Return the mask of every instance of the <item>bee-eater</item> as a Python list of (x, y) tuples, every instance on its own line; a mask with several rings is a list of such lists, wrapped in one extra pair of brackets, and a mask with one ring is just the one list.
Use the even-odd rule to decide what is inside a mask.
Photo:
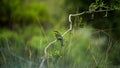
[(60, 41), (61, 45), (62, 47), (63, 45), (63, 38), (59, 32), (58, 31), (54, 31), (56, 38), (56, 39)]

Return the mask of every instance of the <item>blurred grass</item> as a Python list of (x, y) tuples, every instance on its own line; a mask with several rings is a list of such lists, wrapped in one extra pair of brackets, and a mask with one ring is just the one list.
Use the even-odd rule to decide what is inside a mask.
[[(71, 30), (73, 31), (64, 36), (64, 47), (61, 47), (59, 42), (58, 41), (48, 49), (48, 59), (46, 65), (50, 68), (62, 67), (63, 68), (70, 68), (87, 67), (92, 68), (93, 64), (94, 66), (94, 61), (92, 57), (93, 54), (98, 62), (99, 61), (100, 61), (99, 57), (102, 58), (103, 56), (101, 52), (99, 50), (100, 45), (102, 45), (105, 43), (103, 42), (99, 42), (99, 40), (96, 40), (92, 35), (92, 31), (93, 29), (89, 27), (84, 27), (86, 28), (82, 28), (75, 30)], [(54, 34), (53, 32), (54, 28), (48, 31), (46, 31), (42, 28), (37, 26), (32, 26), (34, 25), (26, 27), (26, 29), (20, 33), (14, 32), (12, 32), (8, 30), (2, 30), (0, 36), (0, 37), (3, 42), (1, 40), (0, 44), (1, 44), (0, 47), (6, 48), (11, 51), (24, 58), (27, 60), (29, 60), (38, 63), (42, 60), (44, 53), (44, 49), (47, 44), (55, 39)], [(10, 65), (6, 65), (6, 63), (11, 62), (13, 61), (11, 60), (15, 58), (15, 57), (10, 55), (7, 57), (4, 58), (7, 59), (5, 65), (8, 67)], [(59, 30), (62, 33), (66, 30), (63, 28)], [(90, 47), (90, 50), (93, 52), (91, 56), (91, 54), (88, 48)], [(4, 51), (0, 53), (6, 53), (6, 51)], [(18, 58), (20, 62), (20, 63), (24, 61), (22, 61)], [(3, 59), (1, 59), (1, 63), (3, 63)], [(94, 42), (95, 39), (96, 44), (91, 42)], [(102, 40), (105, 38), (99, 38)], [(24, 67), (24, 65), (19, 65), (22, 66)], [(17, 60), (14, 61), (18, 62)], [(93, 39), (92, 40), (92, 41), (89, 40)], [(3, 55), (6, 56), (6, 54)], [(3, 58), (2, 55), (1, 58)], [(29, 66), (30, 65), (26, 66), (29, 67)], [(90, 46), (91, 44), (91, 48)], [(33, 63), (32, 65), (34, 65)]]

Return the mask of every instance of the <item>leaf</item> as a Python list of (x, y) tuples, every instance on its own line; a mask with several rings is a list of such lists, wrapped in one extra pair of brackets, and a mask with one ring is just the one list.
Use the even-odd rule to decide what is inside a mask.
[(99, 0), (96, 0), (96, 4), (98, 4)]
[(108, 11), (105, 12), (107, 13), (103, 16), (106, 17), (108, 16)]

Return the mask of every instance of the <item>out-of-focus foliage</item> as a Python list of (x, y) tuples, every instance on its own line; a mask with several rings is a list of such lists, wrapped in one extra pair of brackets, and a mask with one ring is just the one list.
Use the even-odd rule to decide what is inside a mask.
[(0, 19), (1, 23), (0, 21), (2, 27), (5, 27), (3, 26), (8, 27), (14, 29), (18, 28), (18, 26), (23, 27), (30, 24), (35, 24), (33, 23), (37, 24), (41, 23), (44, 24), (44, 22), (48, 22), (49, 20), (49, 15), (47, 9), (47, 7), (44, 2), (33, 2), (35, 1), (31, 2), (27, 1), (15, 0), (10, 1), (8, 0), (1, 0), (0, 4), (1, 6), (0, 5), (1, 10), (0, 12), (1, 14)]

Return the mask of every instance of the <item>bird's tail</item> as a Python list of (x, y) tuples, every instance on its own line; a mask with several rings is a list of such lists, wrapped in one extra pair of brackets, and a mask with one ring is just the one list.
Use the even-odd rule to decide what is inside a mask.
[(63, 41), (64, 40), (60, 40), (61, 46), (64, 46)]

